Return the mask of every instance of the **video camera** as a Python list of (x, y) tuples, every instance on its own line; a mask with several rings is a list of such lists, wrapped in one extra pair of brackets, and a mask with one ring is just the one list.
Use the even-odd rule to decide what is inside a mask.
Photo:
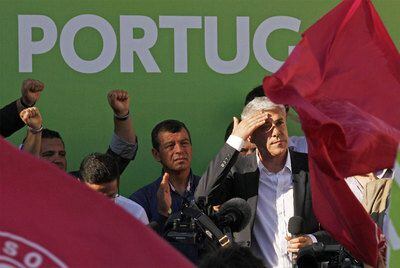
[(171, 244), (188, 258), (195, 263), (205, 254), (223, 247), (230, 247), (233, 243), (232, 232), (237, 232), (243, 229), (249, 222), (251, 214), (251, 209), (245, 200), (238, 198), (234, 198), (222, 204), (218, 212), (216, 212), (210, 207), (205, 205), (205, 198), (199, 198), (197, 204), (193, 202), (184, 204), (180, 212), (171, 215), (166, 222), (164, 228), (163, 237)]

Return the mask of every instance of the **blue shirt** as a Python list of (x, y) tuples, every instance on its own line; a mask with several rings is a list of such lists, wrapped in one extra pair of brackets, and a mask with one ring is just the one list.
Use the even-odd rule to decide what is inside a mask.
[[(132, 194), (129, 198), (137, 203), (142, 206), (145, 210), (149, 220), (149, 222), (155, 221), (159, 221), (160, 216), (157, 209), (157, 192), (162, 179), (161, 175), (157, 180), (145, 186)], [(173, 213), (177, 212), (181, 210), (182, 206), (185, 202), (190, 202), (194, 200), (194, 194), (200, 179), (200, 177), (198, 176), (191, 173), (189, 175), (189, 181), (188, 188), (182, 196), (171, 187), (171, 195), (172, 203), (171, 208)]]

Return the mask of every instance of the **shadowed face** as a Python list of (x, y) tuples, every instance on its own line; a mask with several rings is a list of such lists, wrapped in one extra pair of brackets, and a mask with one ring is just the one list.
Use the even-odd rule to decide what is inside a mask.
[(98, 192), (101, 193), (107, 197), (111, 199), (113, 199), (117, 196), (118, 192), (118, 180), (116, 179), (107, 183), (97, 184), (93, 184), (85, 182), (86, 185), (93, 190)]
[(192, 154), (192, 146), (187, 131), (183, 128), (178, 132), (174, 133), (166, 131), (160, 132), (158, 135), (158, 140), (160, 145), (158, 150), (154, 148), (152, 150), (153, 157), (162, 164), (164, 169), (167, 171), (181, 172), (182, 171), (189, 170), (191, 166)]
[(41, 147), (40, 157), (56, 165), (63, 170), (66, 171), (67, 168), (66, 153), (64, 145), (61, 139), (57, 138), (42, 138)]
[(286, 123), (286, 114), (279, 109), (265, 111), (268, 115), (268, 119), (265, 124), (255, 130), (251, 136), (251, 141), (256, 144), (257, 148), (261, 151), (265, 152), (271, 157), (281, 156), (287, 152), (288, 146), (288, 133)]

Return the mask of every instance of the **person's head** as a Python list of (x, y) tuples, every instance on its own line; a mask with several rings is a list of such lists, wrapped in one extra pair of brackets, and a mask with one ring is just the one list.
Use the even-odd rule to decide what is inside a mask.
[(119, 169), (116, 160), (111, 156), (107, 154), (97, 153), (93, 153), (84, 158), (80, 166), (80, 175), (79, 179), (92, 189), (96, 191), (101, 193), (110, 198), (114, 198), (118, 194), (119, 178)]
[(265, 267), (261, 259), (254, 256), (250, 249), (246, 247), (242, 247), (235, 245), (227, 248), (221, 248), (206, 255), (201, 259), (198, 268), (239, 268), (246, 267), (261, 268)]
[(249, 92), (248, 93), (245, 98), (245, 102), (244, 104), (245, 106), (255, 98), (257, 97), (261, 97), (265, 96), (264, 92), (263, 87), (264, 86), (260, 85), (256, 87)]
[(266, 97), (256, 97), (245, 106), (241, 115), (242, 120), (247, 118), (253, 114), (260, 111), (266, 112), (268, 115), (268, 119), (265, 124), (255, 130), (250, 137), (250, 142), (255, 143), (259, 151), (265, 153), (271, 157), (281, 156), (287, 152), (288, 144), (288, 133), (286, 123), (286, 113), (284, 105), (275, 104)]
[[(246, 140), (240, 152), (240, 154), (246, 156), (244, 155), (249, 155), (255, 153), (256, 149), (256, 145), (248, 140)], [(228, 126), (225, 133), (225, 141), (227, 141), (227, 140), (231, 134), (233, 130), (233, 122), (231, 122)]]
[(185, 124), (179, 121), (169, 119), (171, 120), (165, 120), (157, 124), (153, 129), (151, 135), (153, 148), (152, 151), (153, 156), (157, 161), (161, 163), (165, 171), (177, 173), (189, 171), (190, 169), (192, 157), (192, 147), (190, 133)]
[[(245, 98), (245, 102), (244, 104), (245, 106), (255, 98), (258, 97), (265, 97), (265, 95), (264, 90), (262, 85), (260, 85), (256, 87), (249, 92), (248, 93)], [(288, 113), (289, 109), (290, 109), (288, 105), (283, 106), (285, 107), (286, 113)]]
[(42, 139), (41, 143), (40, 156), (41, 158), (50, 162), (56, 165), (63, 170), (66, 171), (67, 167), (66, 152), (64, 143), (59, 133), (55, 131), (48, 129), (43, 129), (41, 135)]

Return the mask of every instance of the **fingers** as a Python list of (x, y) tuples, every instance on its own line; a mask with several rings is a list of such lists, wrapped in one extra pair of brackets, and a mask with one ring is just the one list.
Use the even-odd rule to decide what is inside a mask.
[(38, 108), (36, 107), (32, 107), (24, 109), (20, 113), (20, 117), (23, 122), (28, 126), (31, 128), (36, 129), (40, 128), (42, 125), (42, 118)]
[(243, 120), (239, 123), (237, 124), (232, 133), (234, 135), (240, 137), (245, 140), (258, 128), (264, 124), (268, 118), (268, 114), (267, 113), (262, 111), (258, 111), (247, 118)]
[(21, 119), (26, 123), (27, 120), (31, 118), (33, 118), (37, 116), (41, 116), (38, 108), (36, 107), (29, 107), (31, 108), (27, 108), (21, 111), (20, 114)]
[(108, 92), (108, 99), (111, 100), (125, 101), (125, 100), (129, 99), (129, 95), (127, 91), (123, 90), (110, 90), (112, 91)]
[(44, 87), (44, 83), (40, 82), (42, 81), (31, 79), (27, 79), (23, 82), (22, 89), (23, 91), (38, 92), (39, 92), (43, 91)]
[(298, 253), (300, 249), (304, 247), (312, 244), (312, 241), (310, 237), (306, 236), (301, 236), (293, 238), (291, 238), (287, 236), (286, 238), (288, 241), (288, 249), (287, 247), (288, 252), (297, 253)]
[(170, 176), (169, 173), (165, 172), (163, 176), (162, 180), (160, 184), (160, 189), (162, 189), (165, 193), (169, 193), (170, 189), (169, 180)]

